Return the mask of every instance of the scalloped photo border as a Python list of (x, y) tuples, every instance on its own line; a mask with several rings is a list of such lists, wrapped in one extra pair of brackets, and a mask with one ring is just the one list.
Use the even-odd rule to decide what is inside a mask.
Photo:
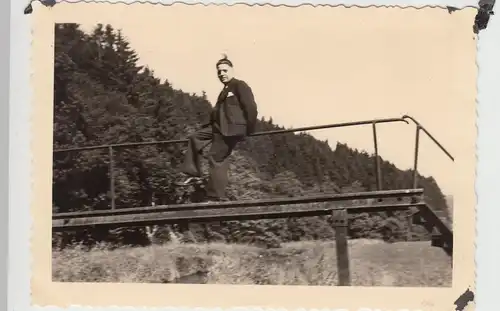
[[(406, 310), (429, 310), (429, 311), (441, 309), (444, 306), (435, 304), (436, 300), (443, 296), (448, 294), (445, 291), (449, 289), (418, 289), (414, 288), (408, 289), (403, 289), (397, 288), (391, 289), (375, 287), (375, 288), (362, 289), (357, 287), (355, 288), (333, 288), (323, 289), (304, 287), (297, 287), (289, 292), (294, 295), (301, 295), (307, 292), (312, 293), (312, 291), (321, 292), (320, 297), (325, 297), (325, 302), (320, 304), (330, 304), (327, 297), (332, 297), (331, 295), (342, 297), (346, 295), (361, 295), (369, 292), (370, 295), (382, 297), (386, 294), (390, 293), (396, 295), (401, 295), (405, 291), (413, 290), (414, 291), (422, 291), (426, 297), (422, 300), (422, 306), (407, 307)], [(47, 8), (36, 2), (32, 3), (32, 8), (34, 11), (33, 16), (36, 16), (36, 12), (45, 10), (43, 16), (47, 19), (42, 22), (48, 22), (52, 14), (58, 10), (68, 9), (69, 5), (77, 11), (78, 5), (94, 3), (100, 6), (112, 4), (115, 5), (127, 5), (131, 6), (152, 4), (169, 6), (175, 4), (177, 5), (186, 4), (199, 7), (200, 3), (180, 2), (169, 3), (157, 2), (148, 2), (144, 1), (131, 3), (125, 3), (122, 1), (108, 1), (107, 3), (99, 1), (65, 1), (54, 4), (49, 4)], [(407, 5), (401, 4), (379, 4), (375, 5), (349, 4), (345, 2), (341, 4), (296, 4), (271, 2), (265, 4), (256, 2), (254, 5), (261, 6), (271, 6), (296, 7), (319, 6), (327, 6), (329, 7), (336, 6), (366, 8), (381, 7), (396, 7), (404, 9), (420, 9), (436, 8), (447, 9), (451, 5), (436, 4), (411, 4)], [(197, 285), (173, 285), (179, 288), (183, 288), (186, 290), (194, 291), (194, 287), (200, 289), (203, 287), (211, 286), (225, 290), (221, 295), (228, 296), (234, 295), (237, 293), (225, 286), (227, 285), (201, 285), (201, 288)], [(33, 17), (34, 26), (32, 29), (35, 40), (33, 43), (34, 49), (37, 44), (38, 48), (43, 49), (42, 45), (46, 44), (46, 39), (37, 43), (35, 38), (40, 38), (40, 24), (36, 24), (37, 22), (41, 23), (41, 21)], [(252, 295), (264, 294), (266, 292), (272, 291), (271, 287), (263, 286), (253, 287), (245, 286), (244, 287), (253, 292)], [(50, 119), (50, 115), (53, 111), (42, 111), (38, 103), (38, 110), (31, 111), (36, 115), (36, 119), (41, 120), (42, 115), (49, 118), (43, 121), (38, 121), (45, 123)], [(455, 5), (451, 6), (465, 12), (468, 9), (474, 9), (474, 13), (478, 5), (473, 3), (465, 3), (460, 6)], [(404, 310), (405, 306), (398, 307), (394, 309), (394, 307), (387, 308), (384, 306), (378, 307), (374, 306), (372, 309), (368, 306), (362, 310)], [(240, 2), (230, 3), (220, 3), (212, 2), (208, 4), (200, 4), (203, 5), (228, 5), (235, 6), (249, 4)], [(140, 286), (144, 288), (144, 290), (151, 290), (158, 285), (142, 284), (141, 285), (133, 284), (129, 286), (135, 287)], [(39, 163), (40, 159), (38, 158), (32, 160), (32, 172), (36, 171), (37, 169), (46, 171), (48, 168), (38, 168), (34, 163)], [(458, 299), (461, 293), (465, 292), (467, 288), (460, 289), (453, 288), (454, 292), (454, 299)], [(47, 79), (43, 82), (45, 88), (49, 86), (52, 88), (51, 79)], [(275, 307), (279, 308), (284, 306), (271, 303), (270, 302), (269, 307)], [(48, 69), (45, 60), (43, 65), (37, 62), (36, 66), (42, 65), (44, 69)], [(455, 301), (450, 301), (449, 306), (449, 310), (453, 310), (454, 307), (453, 302)], [(328, 309), (331, 310), (353, 310), (348, 308), (346, 309), (339, 305), (339, 309)], [(468, 288), (473, 290), (474, 290), (474, 282), (470, 283)], [(171, 290), (167, 285), (159, 285), (163, 286), (165, 291)], [(204, 297), (209, 305), (210, 296), (206, 296)], [(81, 284), (82, 287), (95, 286), (88, 284)], [(248, 295), (244, 295), (247, 297), (241, 297), (243, 300), (248, 301)], [(127, 287), (130, 285), (121, 284), (112, 286), (122, 286)], [(35, 77), (37, 71), (33, 68), (32, 73)], [(262, 310), (262, 308), (256, 307), (251, 309), (257, 309)], [(72, 22), (69, 18), (65, 22)], [(36, 80), (41, 79), (39, 75)], [(234, 288), (241, 286), (230, 286)], [(107, 290), (111, 290), (108, 285)], [(216, 306), (211, 306), (219, 310)], [(48, 74), (47, 78), (52, 75)], [(40, 144), (42, 142), (34, 142)], [(38, 144), (38, 148), (42, 148)], [(33, 260), (31, 264), (35, 264)], [(104, 290), (106, 286), (101, 288)], [(46, 46), (44, 51), (47, 51)], [(42, 124), (38, 123), (37, 126)], [(67, 283), (64, 287), (68, 286)], [(471, 30), (473, 25), (471, 24)], [(45, 161), (48, 159), (42, 159)], [(199, 303), (195, 303), (197, 306)], [(230, 306), (224, 306), (227, 308)], [(243, 308), (247, 310), (249, 308)]]

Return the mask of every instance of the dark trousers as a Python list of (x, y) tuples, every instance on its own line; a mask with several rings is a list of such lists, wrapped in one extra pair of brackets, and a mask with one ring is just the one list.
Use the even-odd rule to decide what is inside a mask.
[(211, 144), (211, 146), (206, 156), (209, 166), (208, 183), (206, 189), (206, 193), (208, 197), (219, 198), (224, 198), (226, 188), (228, 184), (228, 175), (229, 163), (228, 159), (236, 145), (244, 137), (238, 136), (223, 136), (216, 128), (209, 126), (198, 131), (189, 136), (188, 141), (188, 145), (181, 171), (191, 176), (202, 177), (200, 158), (204, 148)]

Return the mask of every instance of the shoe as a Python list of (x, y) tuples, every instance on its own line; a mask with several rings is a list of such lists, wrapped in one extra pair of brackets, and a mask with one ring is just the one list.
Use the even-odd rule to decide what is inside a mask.
[(203, 183), (203, 178), (199, 177), (187, 177), (186, 179), (179, 181), (174, 182), (175, 185), (178, 186), (188, 186), (192, 184), (198, 184)]

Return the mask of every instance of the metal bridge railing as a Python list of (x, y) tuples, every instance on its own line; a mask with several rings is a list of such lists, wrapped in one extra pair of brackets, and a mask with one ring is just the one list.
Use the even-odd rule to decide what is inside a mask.
[[(399, 118), (394, 118), (376, 119), (353, 122), (348, 122), (331, 124), (296, 128), (252, 133), (250, 137), (281, 134), (286, 133), (311, 131), (323, 129), (357, 126), (367, 125), (371, 125), (373, 134), (375, 167), (375, 173), (377, 186), (377, 190), (382, 190), (381, 175), (380, 158), (378, 154), (378, 141), (376, 124), (402, 122), (409, 124), (408, 120), (412, 121), (416, 126), (416, 131), (413, 181), (412, 188), (416, 190), (418, 182), (418, 175), (417, 171), (419, 150), (420, 131), (422, 131), (453, 161), (455, 160), (451, 155), (420, 123), (410, 116), (405, 115)], [(109, 162), (110, 190), (111, 209), (115, 210), (115, 188), (114, 165), (114, 149), (137, 147), (149, 145), (159, 145), (184, 144), (188, 142), (187, 138), (178, 140), (171, 140), (142, 142), (113, 144), (57, 149), (53, 151), (54, 154), (89, 150), (108, 149)]]
[(417, 121), (412, 117), (407, 115), (405, 115), (401, 118), (405, 120), (410, 119), (416, 126), (415, 144), (415, 148), (414, 165), (413, 188), (417, 188), (418, 178), (417, 170), (418, 162), (419, 143), (420, 135), (420, 131), (423, 131), (441, 150), (453, 161), (454, 161), (454, 157), (443, 147), (441, 143), (438, 142), (436, 138)]

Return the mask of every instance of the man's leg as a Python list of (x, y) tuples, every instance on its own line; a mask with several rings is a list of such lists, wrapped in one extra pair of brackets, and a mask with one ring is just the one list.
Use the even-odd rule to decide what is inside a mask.
[(226, 188), (228, 184), (228, 176), (229, 162), (228, 160), (234, 148), (240, 139), (232, 137), (224, 137), (218, 133), (214, 133), (214, 135), (211, 148), (208, 154), (209, 172), (209, 178), (206, 190), (207, 198), (217, 200), (222, 200), (226, 198)]
[(188, 137), (188, 144), (183, 163), (181, 166), (180, 171), (186, 175), (192, 177), (177, 184), (185, 184), (189, 184), (193, 177), (202, 177), (201, 169), (200, 156), (202, 151), (211, 141), (213, 137), (213, 132), (212, 127), (207, 127), (209, 128), (204, 128), (194, 133)]

